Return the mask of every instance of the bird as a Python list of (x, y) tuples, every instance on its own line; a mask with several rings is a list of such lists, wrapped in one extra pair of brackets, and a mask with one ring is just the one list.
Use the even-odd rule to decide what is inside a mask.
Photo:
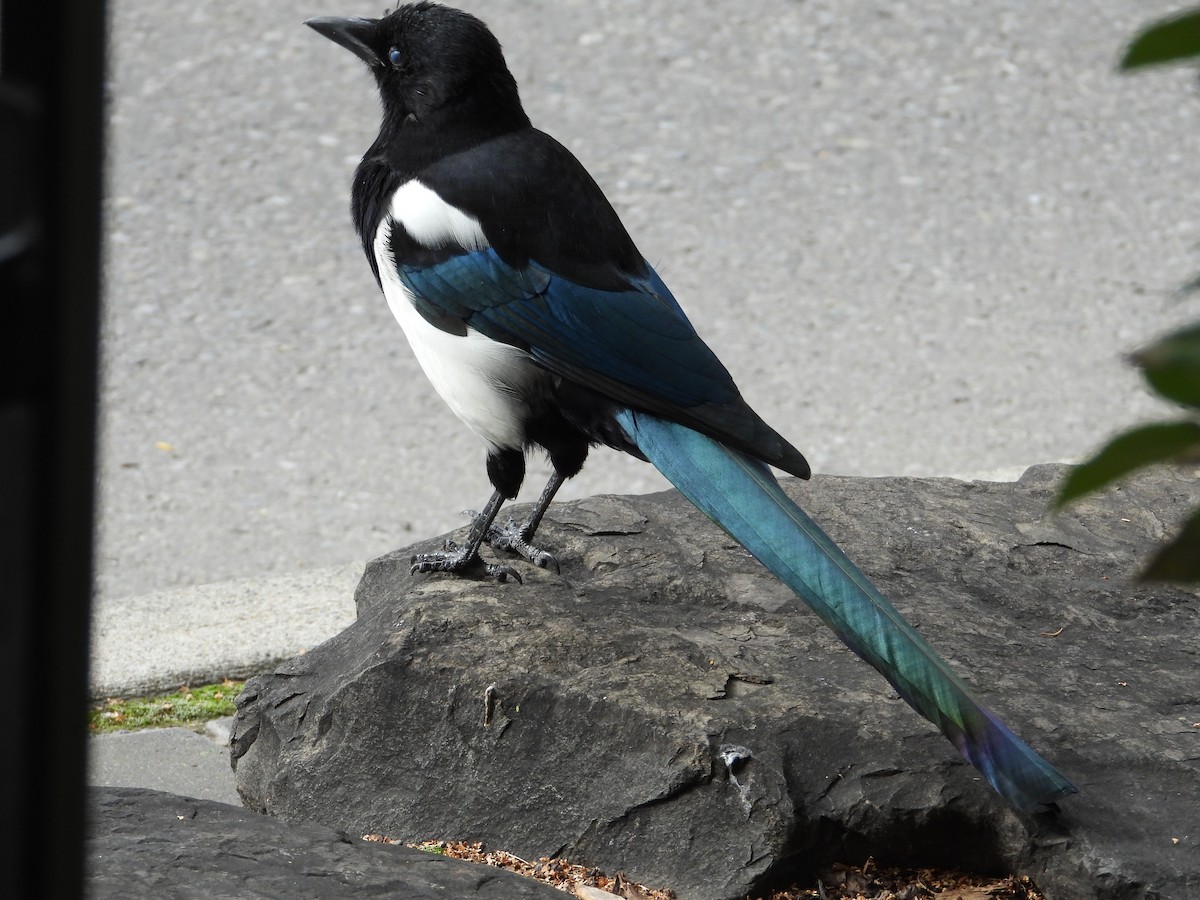
[[(380, 129), (354, 173), (350, 204), (353, 221), (379, 288), (434, 389), (486, 446), (486, 472), (494, 491), (461, 543), (412, 557), (411, 573), (482, 573), (499, 581), (522, 580), (514, 567), (482, 560), (482, 544), (519, 555), (537, 566), (559, 570), (558, 559), (534, 542), (538, 527), (561, 484), (581, 471), (592, 447), (607, 446), (652, 463), (684, 495), (793, 590), (857, 655), (876, 668), (917, 712), (933, 722), (1002, 797), (1026, 814), (1047, 810), (1077, 788), (974, 698), (965, 683), (808, 515), (783, 491), (771, 468), (807, 480), (812, 472), (803, 454), (748, 406), (729, 372), (699, 335), (675, 298), (635, 244), (597, 182), (565, 146), (532, 125), (498, 40), (480, 18), (435, 2), (414, 2), (375, 18), (321, 16), (305, 24), (361, 58), (374, 76), (382, 108)], [(540, 448), (548, 457), (553, 472), (526, 521), (497, 524), (498, 512), (524, 483), (526, 451)]]

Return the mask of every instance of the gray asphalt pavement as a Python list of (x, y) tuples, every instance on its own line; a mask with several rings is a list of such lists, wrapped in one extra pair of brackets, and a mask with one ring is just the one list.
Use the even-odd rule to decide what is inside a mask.
[[(630, 230), (759, 411), (807, 454), (817, 472), (1012, 477), (1029, 464), (1079, 457), (1119, 425), (1157, 412), (1121, 356), (1198, 309), (1171, 294), (1200, 268), (1200, 101), (1189, 69), (1120, 77), (1113, 68), (1124, 38), (1178, 2), (904, 2), (621, 0), (482, 0), (465, 5), (489, 22), (504, 44), (533, 120), (572, 148), (606, 189)], [(376, 288), (347, 217), (349, 177), (376, 128), (377, 101), (365, 66), (300, 24), (312, 14), (379, 14), (378, 3), (215, 1), (186, 5), (114, 0), (98, 586), (106, 600), (223, 580), (287, 573), (363, 559), (462, 524), (458, 513), (487, 499), (482, 449), (428, 387)], [(664, 484), (647, 465), (601, 451), (563, 496), (655, 490)]]
[[(1122, 424), (1160, 414), (1121, 357), (1158, 333), (1198, 315), (1198, 300), (1173, 295), (1200, 267), (1200, 98), (1190, 69), (1121, 76), (1113, 69), (1123, 41), (1143, 23), (1178, 7), (1178, 2), (869, 2), (666, 0), (482, 0), (464, 5), (490, 23), (504, 45), (533, 120), (573, 149), (606, 189), (635, 237), (759, 411), (803, 450), (818, 472), (1013, 477), (1029, 464), (1080, 457)], [(457, 514), (487, 498), (482, 449), (427, 386), (375, 287), (346, 214), (351, 171), (376, 130), (377, 103), (365, 67), (300, 24), (314, 14), (379, 15), (381, 4), (212, 0), (190, 5), (114, 0), (100, 494), (95, 693), (128, 693), (263, 665), (331, 636), (354, 614), (350, 594), (362, 560), (463, 523)], [(150, 783), (174, 765), (170, 790), (228, 799), (229, 774), (214, 742), (181, 733), (96, 742), (93, 781)], [(562, 496), (655, 490), (665, 483), (644, 464), (601, 451)], [(192, 770), (206, 772), (207, 794), (188, 788)], [(528, 495), (539, 489), (545, 467), (532, 469)]]
[(120, 787), (143, 787), (189, 797), (213, 800), (240, 806), (228, 752), (229, 720), (217, 720), (203, 734), (184, 728), (155, 729), (95, 736), (90, 739), (89, 784)]

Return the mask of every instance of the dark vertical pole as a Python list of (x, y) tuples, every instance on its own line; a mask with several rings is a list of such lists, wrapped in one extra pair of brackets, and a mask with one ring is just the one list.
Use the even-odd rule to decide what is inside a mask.
[(4, 883), (29, 896), (72, 897), (81, 896), (85, 810), (83, 801), (88, 632), (91, 581), (100, 257), (105, 20), (104, 0), (0, 0), (0, 614), (0, 685), (4, 735), (0, 743), (0, 867)]

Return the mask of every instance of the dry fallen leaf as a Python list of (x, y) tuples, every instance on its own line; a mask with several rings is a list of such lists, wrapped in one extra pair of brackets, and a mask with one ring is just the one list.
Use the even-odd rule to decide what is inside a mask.
[[(565, 892), (574, 892), (578, 886), (598, 888), (613, 894), (622, 900), (674, 900), (675, 894), (669, 890), (657, 890), (630, 882), (620, 873), (614, 879), (595, 869), (570, 863), (560, 859), (543, 858), (530, 862), (508, 852), (486, 850), (481, 842), (442, 841), (438, 840), (405, 845), (453, 858), (489, 865), (531, 877)], [(381, 834), (366, 834), (362, 840), (390, 844), (401, 843)]]
[[(796, 885), (761, 896), (762, 900), (863, 900), (994, 900), (1045, 900), (1027, 876), (988, 878), (947, 870), (924, 868), (914, 869), (880, 868), (869, 858), (862, 867), (836, 863), (822, 873), (820, 886), (811, 888)], [(487, 850), (480, 842), (426, 841), (407, 846), (455, 858), (493, 866), (533, 878), (582, 900), (607, 900), (613, 896), (622, 900), (676, 900), (671, 889), (654, 889), (629, 881), (623, 873), (610, 877), (596, 869), (546, 857), (531, 862), (504, 851)], [(382, 834), (366, 834), (362, 840), (390, 844), (402, 843)]]

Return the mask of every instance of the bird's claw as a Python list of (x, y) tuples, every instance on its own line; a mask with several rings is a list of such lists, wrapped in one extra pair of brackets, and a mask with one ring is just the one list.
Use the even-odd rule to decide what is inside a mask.
[(506, 583), (510, 577), (519, 584), (523, 584), (523, 580), (517, 571), (511, 567), (499, 564), (485, 563), (485, 570), (488, 575), (497, 579), (498, 583)]
[(494, 578), (501, 583), (505, 583), (510, 579), (522, 584), (524, 582), (516, 570), (508, 566), (484, 562), (476, 551), (470, 552), (467, 548), (458, 546), (455, 542), (447, 539), (441, 552), (417, 554), (411, 557), (410, 576), (422, 573), (438, 572), (461, 573), (477, 562), (482, 564), (486, 575)]
[(529, 543), (523, 526), (519, 526), (510, 516), (502, 528), (492, 524), (483, 540), (495, 549), (514, 552), (540, 568), (552, 570), (556, 573), (560, 573), (560, 565), (552, 554)]

